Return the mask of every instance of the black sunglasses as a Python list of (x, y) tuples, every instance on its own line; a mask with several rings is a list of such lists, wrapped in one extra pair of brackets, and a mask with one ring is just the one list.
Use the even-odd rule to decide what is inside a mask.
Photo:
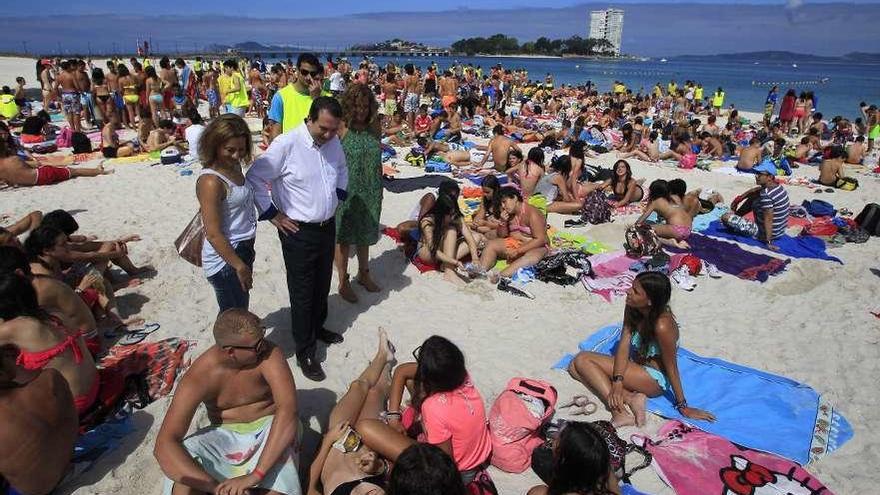
[(310, 76), (315, 77), (321, 74), (321, 70), (310, 71), (300, 68), (299, 71), (301, 75), (305, 76), (309, 75)]
[(231, 349), (248, 350), (257, 353), (261, 351), (265, 343), (265, 337), (261, 337), (255, 344), (251, 346), (229, 345), (223, 346), (224, 348)]

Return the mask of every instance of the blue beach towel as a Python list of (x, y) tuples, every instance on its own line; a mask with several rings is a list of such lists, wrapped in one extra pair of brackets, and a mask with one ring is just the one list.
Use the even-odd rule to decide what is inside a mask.
[[(485, 178), (485, 176), (474, 174), (469, 174), (465, 177), (473, 183), (478, 186), (480, 186)], [(508, 175), (501, 174), (501, 175), (497, 174), (495, 175), (498, 180), (500, 185), (504, 185), (508, 183), (509, 179)]]
[[(812, 236), (803, 236), (793, 237), (786, 235), (773, 241), (775, 245), (779, 247), (779, 253), (794, 258), (808, 258), (844, 263), (838, 258), (827, 254), (825, 242), (820, 238)], [(712, 221), (702, 233), (709, 236), (728, 239), (752, 246), (766, 248), (766, 244), (757, 239), (736, 234), (727, 229), (720, 220)]]
[[(786, 378), (714, 358), (705, 358), (679, 346), (677, 357), (684, 393), (690, 405), (712, 412), (718, 420), (713, 423), (684, 418), (673, 407), (674, 398), (668, 395), (648, 399), (648, 410), (663, 417), (681, 420), (708, 432), (722, 436), (739, 445), (779, 455), (803, 465), (839, 448), (853, 436), (852, 428), (845, 418), (841, 415), (811, 387)], [(615, 324), (600, 329), (578, 346), (580, 350), (613, 355), (620, 337), (621, 325)], [(552, 367), (559, 369), (566, 369), (573, 356), (568, 354)]]

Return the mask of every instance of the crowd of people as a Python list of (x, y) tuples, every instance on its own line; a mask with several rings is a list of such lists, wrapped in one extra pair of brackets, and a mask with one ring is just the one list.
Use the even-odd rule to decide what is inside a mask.
[[(752, 172), (757, 186), (736, 197), (722, 220), (733, 231), (762, 241), (772, 250), (788, 224), (789, 195), (776, 178), (801, 165), (818, 164), (818, 183), (841, 188), (846, 164), (861, 164), (880, 135), (877, 107), (863, 105), (864, 119), (824, 121), (814, 94), (786, 92), (776, 119), (777, 87), (768, 93), (764, 123), (746, 123), (726, 101), (722, 87), (707, 95), (699, 82), (656, 84), (649, 93), (634, 92), (619, 81), (606, 94), (591, 86), (556, 86), (551, 76), (531, 81), (527, 71), (457, 64), (449, 68), (361, 64), (304, 53), (293, 62), (178, 60), (109, 60), (105, 69), (83, 60), (39, 60), (36, 75), (43, 89), (41, 104), (15, 99), (20, 111), (0, 126), (0, 180), (15, 186), (45, 185), (75, 177), (105, 175), (105, 168), (55, 168), (40, 163), (25, 147), (55, 137), (50, 113), (62, 112), (72, 133), (100, 129), (102, 155), (107, 159), (166, 149), (188, 152), (202, 163), (195, 188), (204, 232), (199, 262), (218, 302), (212, 346), (195, 360), (179, 384), (156, 440), (155, 454), (170, 493), (242, 494), (255, 487), (282, 494), (317, 494), (388, 493), (497, 494), (487, 470), (493, 449), (482, 395), (472, 382), (462, 350), (444, 336), (430, 336), (413, 353), (413, 361), (399, 364), (387, 333), (379, 331), (377, 354), (331, 411), (328, 429), (304, 480), (300, 476), (296, 385), (282, 350), (267, 339), (259, 317), (249, 312), (258, 221), (269, 221), (277, 230), (286, 272), (296, 361), (306, 379), (321, 381), (327, 377), (316, 353), (319, 345), (339, 344), (343, 337), (325, 327), (332, 274), (336, 269), (340, 298), (356, 305), (359, 291), (382, 292), (370, 272), (370, 247), (379, 242), (383, 192), (382, 152), (390, 146), (409, 149), (408, 163), (444, 162), (454, 177), (480, 177), (480, 204), (471, 216), (461, 212), (461, 184), (450, 179), (423, 196), (397, 231), (422, 262), (435, 265), (451, 283), (464, 284), (478, 278), (508, 284), (520, 269), (536, 265), (552, 252), (547, 230), (549, 214), (591, 218), (600, 211), (644, 204), (637, 222), (668, 246), (687, 249), (695, 217), (724, 201), (716, 192), (689, 189), (682, 179), (643, 182), (627, 159), (651, 163), (669, 159), (691, 169), (702, 159), (732, 159), (739, 170)], [(113, 290), (153, 270), (133, 264), (127, 250), (137, 235), (104, 242), (80, 234), (71, 213), (59, 210), (44, 215), (36, 211), (0, 231), (0, 445), (22, 445), (0, 461), (0, 481), (25, 494), (49, 492), (64, 473), (78, 421), (94, 403), (100, 382), (94, 360), (105, 351), (104, 330), (137, 326), (116, 313)], [(616, 426), (644, 425), (646, 398), (670, 394), (683, 417), (713, 421), (713, 413), (688, 406), (675, 358), (681, 330), (668, 303), (675, 278), (651, 271), (638, 274), (626, 297), (621, 345), (614, 356), (583, 352), (573, 359), (568, 372), (603, 401)], [(607, 448), (591, 424), (571, 422), (555, 437), (555, 452), (581, 452), (581, 456), (556, 455), (551, 477), (528, 493), (597, 495), (622, 491), (610, 468)], [(211, 425), (187, 436), (198, 406), (205, 405)], [(618, 157), (611, 170), (588, 163), (604, 152)], [(261, 137), (255, 144), (247, 116), (263, 121)], [(347, 267), (353, 249), (359, 266), (353, 280)], [(120, 141), (122, 127), (138, 132), (136, 140)], [(469, 135), (489, 139), (485, 146), (468, 141)]]

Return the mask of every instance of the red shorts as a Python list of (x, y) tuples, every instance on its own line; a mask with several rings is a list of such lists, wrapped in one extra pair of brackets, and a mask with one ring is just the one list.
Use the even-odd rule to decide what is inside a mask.
[(163, 104), (166, 109), (172, 109), (175, 107), (173, 98), (174, 94), (174, 91), (170, 89), (166, 89), (163, 93)]
[(37, 186), (54, 184), (68, 180), (71, 178), (71, 171), (67, 168), (44, 165), (37, 168), (37, 177), (36, 184)]

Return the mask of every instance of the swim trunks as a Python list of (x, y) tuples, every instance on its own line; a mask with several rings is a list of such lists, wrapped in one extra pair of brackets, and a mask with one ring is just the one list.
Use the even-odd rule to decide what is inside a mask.
[(105, 158), (116, 158), (118, 153), (118, 148), (114, 147), (105, 147), (102, 149), (102, 153)]
[(82, 112), (82, 105), (79, 92), (63, 92), (62, 95), (62, 106), (64, 113), (69, 114), (77, 114)]
[(208, 89), (206, 93), (207, 100), (210, 107), (215, 108), (219, 106), (219, 100), (217, 92), (213, 89)]
[(384, 103), (385, 115), (390, 116), (395, 114), (397, 110), (397, 103), (395, 99), (391, 98), (386, 98)]
[(49, 185), (54, 184), (68, 180), (71, 178), (71, 173), (70, 169), (63, 167), (54, 167), (46, 165), (37, 167), (37, 176), (36, 185), (40, 186), (43, 185)]
[(509, 259), (511, 258), (511, 254), (514, 250), (518, 249), (523, 245), (523, 241), (517, 238), (511, 237), (507, 237), (504, 239), (505, 247), (505, 251)]
[(420, 102), (419, 95), (416, 93), (407, 93), (406, 97), (404, 101), (404, 111), (407, 113), (414, 113), (418, 110)]

